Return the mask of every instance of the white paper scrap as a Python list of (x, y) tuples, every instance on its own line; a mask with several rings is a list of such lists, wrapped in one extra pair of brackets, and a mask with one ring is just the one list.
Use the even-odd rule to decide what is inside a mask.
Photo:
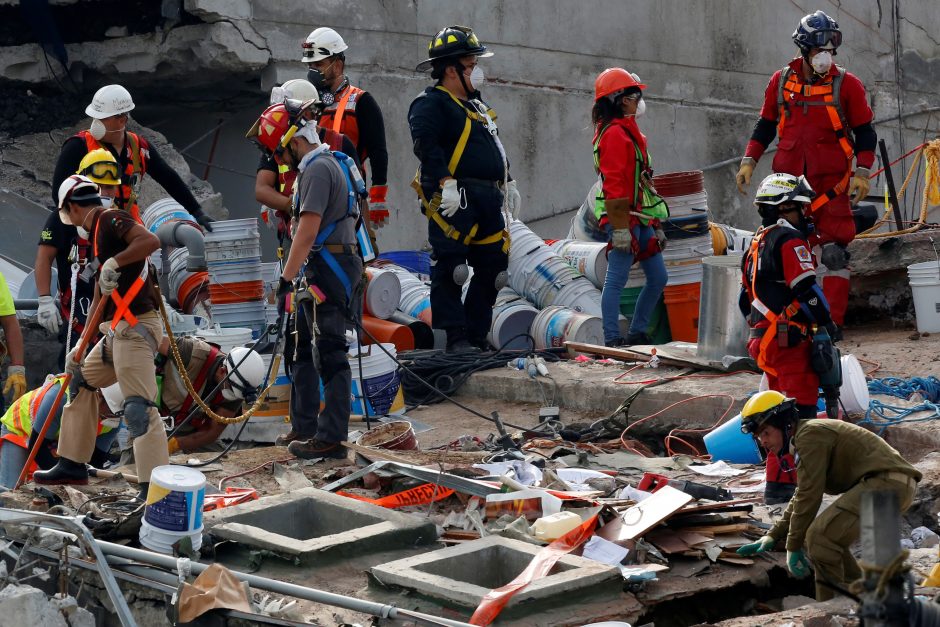
[(719, 461), (705, 465), (689, 465), (688, 469), (697, 473), (708, 476), (721, 477), (726, 477), (743, 475), (746, 471), (742, 469), (736, 469), (731, 467), (724, 461)]
[(628, 556), (629, 550), (596, 535), (591, 537), (584, 547), (583, 553), (583, 557), (606, 564), (613, 565), (618, 565)]

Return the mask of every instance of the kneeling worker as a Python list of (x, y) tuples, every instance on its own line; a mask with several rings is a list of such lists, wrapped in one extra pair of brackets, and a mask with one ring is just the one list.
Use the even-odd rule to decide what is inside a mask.
[[(918, 481), (923, 476), (893, 448), (875, 434), (859, 426), (838, 420), (822, 419), (801, 420), (795, 400), (774, 391), (764, 391), (747, 402), (767, 407), (759, 412), (741, 412), (750, 414), (742, 423), (742, 430), (753, 435), (762, 447), (779, 455), (789, 451), (796, 456), (800, 483), (781, 520), (761, 539), (738, 549), (739, 554), (750, 555), (770, 550), (779, 541), (785, 539), (788, 570), (799, 579), (809, 574), (808, 555), (816, 571), (816, 599), (822, 601), (832, 598), (835, 592), (825, 582), (843, 588), (863, 575), (849, 548), (860, 536), (859, 512), (862, 494), (867, 491), (891, 491), (896, 493), (901, 514), (911, 506)], [(842, 495), (817, 516), (824, 494)]]

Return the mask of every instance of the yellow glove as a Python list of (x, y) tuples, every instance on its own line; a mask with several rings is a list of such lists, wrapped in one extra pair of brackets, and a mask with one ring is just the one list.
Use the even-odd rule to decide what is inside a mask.
[(744, 157), (741, 162), (738, 173), (736, 175), (736, 182), (739, 192), (746, 195), (747, 193), (746, 187), (749, 186), (752, 175), (756, 166), (756, 161), (750, 157)]
[(168, 450), (168, 454), (172, 455), (180, 451), (180, 446), (178, 441), (176, 437), (172, 437), (167, 440)]
[(10, 365), (7, 369), (6, 383), (3, 388), (3, 393), (11, 405), (17, 400), (27, 391), (27, 385), (25, 375), (25, 366), (19, 365)]
[(870, 172), (868, 168), (857, 168), (848, 186), (848, 194), (851, 198), (851, 204), (855, 205), (865, 199), (870, 190)]

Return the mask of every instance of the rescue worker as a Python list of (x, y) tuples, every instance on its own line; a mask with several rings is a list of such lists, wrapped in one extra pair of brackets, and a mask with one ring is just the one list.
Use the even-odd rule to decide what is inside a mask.
[(327, 27), (320, 27), (311, 32), (302, 45), (302, 61), (308, 65), (307, 79), (319, 92), (322, 102), (322, 113), (319, 119), (320, 126), (348, 136), (355, 146), (363, 179), (368, 180), (365, 164), (367, 160), (372, 171), (369, 199), (370, 213), (368, 220), (373, 227), (382, 227), (390, 219), (387, 203), (387, 180), (388, 156), (383, 115), (372, 94), (351, 84), (345, 72), (345, 52), (349, 47), (336, 31)]
[[(288, 235), (288, 226), (291, 215), (291, 198), (295, 173), (290, 171), (287, 166), (276, 164), (265, 148), (261, 145), (262, 155), (256, 171), (255, 194), (256, 199), (262, 206), (262, 221), (277, 232), (279, 241), (283, 247), (283, 241)], [(316, 112), (321, 104), (318, 92), (309, 81), (302, 79), (293, 79), (273, 88), (271, 94), (271, 106), (291, 101), (298, 103), (314, 102), (314, 106), (306, 114), (312, 121), (316, 116)], [(332, 150), (338, 150), (357, 159), (355, 146), (347, 136), (324, 127), (318, 127), (318, 133), (322, 143), (328, 144)], [(250, 139), (258, 136), (259, 128), (256, 122), (245, 136)]]
[[(768, 551), (781, 541), (785, 541), (788, 570), (799, 579), (810, 573), (809, 557), (816, 572), (816, 599), (822, 601), (833, 598), (834, 592), (828, 583), (844, 589), (863, 575), (850, 549), (860, 535), (859, 514), (862, 494), (868, 491), (891, 491), (897, 494), (901, 514), (909, 508), (922, 475), (893, 448), (872, 432), (851, 423), (826, 419), (801, 420), (795, 401), (775, 391), (765, 391), (751, 398), (747, 403), (755, 408), (742, 423), (742, 430), (753, 435), (765, 449), (781, 453), (788, 451), (796, 456), (800, 483), (782, 518), (759, 540), (737, 549), (739, 554), (751, 555)], [(840, 496), (817, 516), (824, 493)]]
[(832, 62), (842, 41), (842, 34), (836, 22), (821, 10), (802, 18), (792, 36), (801, 54), (772, 76), (766, 89), (760, 116), (749, 141), (736, 178), (739, 191), (744, 194), (757, 163), (776, 135), (779, 139), (772, 166), (774, 172), (806, 177), (817, 195), (807, 210), (817, 229), (810, 240), (819, 265), (818, 272), (836, 324), (842, 327), (848, 301), (850, 272), (847, 245), (855, 238), (856, 228), (850, 204), (855, 205), (867, 196), (870, 186), (869, 179), (877, 138), (872, 122), (873, 116), (863, 84), (856, 76)]
[[(510, 178), (505, 151), (498, 136), (494, 112), (480, 97), (484, 76), (478, 59), (492, 56), (470, 28), (450, 25), (435, 35), (429, 45), (429, 58), (418, 65), (417, 71), (430, 70), (436, 85), (427, 88), (411, 103), (408, 116), (415, 154), (421, 163), (412, 185), (419, 196), (422, 210), (428, 219), (428, 240), (433, 249), (430, 293), (433, 327), (447, 332), (447, 352), (473, 351), (485, 347), (497, 292), (506, 284), (508, 260), (508, 212), (516, 216), (522, 203), (515, 181)], [(465, 299), (461, 302), (462, 285), (467, 281), (468, 263), (474, 270)]]
[[(763, 223), (742, 260), (742, 287), (739, 305), (751, 328), (747, 350), (765, 374), (770, 388), (795, 399), (797, 410), (801, 418), (816, 418), (820, 379), (811, 366), (813, 326), (831, 328), (832, 323), (826, 299), (816, 281), (815, 268), (807, 239), (811, 231), (811, 223), (805, 208), (816, 196), (804, 178), (786, 174), (771, 174), (761, 182), (754, 200)], [(767, 503), (783, 503), (791, 497), (797, 482), (794, 459), (785, 451), (782, 458), (769, 450), (767, 458), (765, 499)]]
[[(315, 124), (303, 117), (303, 110), (291, 116), (283, 105), (276, 105), (262, 113), (259, 142), (268, 148), (276, 161), (297, 172), (294, 188), (293, 216), (296, 226), (290, 251), (281, 273), (277, 295), (280, 315), (284, 315), (286, 301), (294, 290), (294, 281), (300, 278), (295, 300), (297, 320), (296, 354), (291, 372), (292, 380), (290, 402), (291, 431), (278, 442), (287, 442), (289, 453), (304, 459), (327, 458), (344, 459), (347, 453), (340, 443), (347, 439), (351, 393), (351, 372), (346, 354), (348, 347), (345, 334), (347, 323), (357, 324), (361, 305), (361, 284), (363, 265), (356, 237), (359, 214), (356, 195), (365, 195), (365, 187), (352, 159), (340, 160), (320, 141)], [(320, 385), (321, 377), (324, 391), (324, 410), (320, 411)], [(355, 178), (361, 182), (354, 190), (349, 186)]]
[(23, 336), (16, 314), (13, 299), (2, 273), (0, 273), (0, 326), (4, 333), (4, 343), (0, 343), (0, 359), (7, 352), (10, 362), (6, 369), (5, 381), (0, 399), (0, 409), (5, 409), (5, 403), (13, 403), (27, 391), (25, 363), (25, 356)]
[[(621, 68), (609, 68), (600, 73), (595, 82), (595, 93), (592, 118), (595, 128), (593, 143), (595, 168), (601, 182), (601, 189), (594, 203), (594, 211), (600, 228), (606, 231), (610, 248), (601, 301), (604, 336), (606, 346), (650, 344), (651, 340), (647, 333), (650, 317), (661, 297), (667, 280), (667, 274), (661, 251), (667, 242), (659, 220), (669, 215), (664, 202), (653, 194), (651, 162), (645, 138), (636, 121), (645, 111), (644, 88), (637, 76)], [(627, 337), (622, 338), (619, 325), (621, 292), (628, 279), (632, 265), (637, 261), (642, 265), (646, 281), (638, 298)]]
[[(0, 489), (13, 489), (31, 450), (35, 445), (41, 430), (48, 419), (53, 420), (41, 445), (38, 450), (30, 472), (40, 469), (49, 469), (55, 466), (57, 460), (54, 453), (58, 437), (60, 419), (66, 399), (62, 399), (53, 412), (53, 405), (61, 387), (64, 377), (49, 376), (42, 386), (26, 393), (10, 406), (0, 419)], [(110, 460), (109, 453), (117, 432), (116, 428), (121, 420), (115, 415), (122, 407), (110, 407), (105, 398), (101, 398), (99, 404), (99, 425), (94, 449), (90, 461), (91, 465), (101, 469)]]
[[(94, 285), (89, 274), (85, 272), (90, 252), (89, 234), (82, 229), (62, 223), (57, 212), (51, 212), (41, 232), (35, 263), (35, 276), (39, 305), (36, 320), (49, 332), (57, 335), (61, 347), (58, 364), (63, 367), (66, 352), (72, 348), (81, 336), (94, 294)], [(107, 149), (99, 148), (88, 153), (82, 160), (76, 173), (86, 176), (98, 185), (102, 206), (110, 207), (118, 193), (120, 184), (119, 167), (115, 158)], [(58, 281), (58, 302), (51, 295), (51, 273), (53, 261), (56, 265)], [(75, 297), (73, 307), (73, 284)]]
[(180, 177), (163, 159), (154, 146), (138, 134), (126, 130), (130, 112), (135, 106), (129, 92), (120, 85), (112, 84), (103, 87), (97, 91), (85, 112), (92, 120), (89, 130), (81, 131), (64, 142), (54, 170), (52, 185), (54, 204), (59, 205), (57, 194), (63, 181), (78, 170), (83, 158), (90, 152), (103, 147), (113, 154), (120, 166), (122, 184), (115, 199), (117, 208), (129, 212), (137, 222), (142, 222), (138, 198), (141, 181), (145, 175), (150, 175), (167, 193), (190, 213), (203, 228), (210, 232), (212, 219), (205, 214), (189, 188)]
[(60, 187), (59, 215), (63, 223), (82, 227), (91, 234), (92, 260), (97, 284), (93, 308), (102, 297), (108, 300), (100, 329), (104, 336), (79, 364), (73, 358), (74, 348), (66, 357), (66, 371), (72, 375), (69, 404), (64, 408), (59, 445), (59, 461), (53, 469), (34, 473), (34, 482), (42, 484), (87, 484), (88, 476), (86, 465), (93, 451), (98, 416), (95, 390), (118, 383), (125, 398), (123, 405), (124, 418), (133, 447), (142, 496), (146, 495), (152, 469), (168, 463), (166, 434), (154, 401), (157, 394), (154, 358), (163, 335), (163, 323), (156, 310), (159, 305), (154, 273), (149, 266), (148, 257), (161, 247), (158, 238), (134, 220), (128, 212), (118, 209), (105, 209), (101, 206), (97, 184), (80, 175), (71, 175)]

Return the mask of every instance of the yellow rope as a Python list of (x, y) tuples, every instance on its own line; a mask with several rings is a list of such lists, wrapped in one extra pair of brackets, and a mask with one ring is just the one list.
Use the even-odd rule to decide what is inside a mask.
[[(273, 385), (273, 381), (258, 395), (258, 399), (248, 410), (239, 416), (227, 417), (216, 414), (202, 399), (200, 395), (196, 392), (188, 375), (187, 369), (175, 340), (164, 304), (164, 300), (158, 286), (154, 286), (161, 297), (158, 299), (160, 311), (169, 340), (170, 349), (184, 385), (196, 404), (209, 418), (218, 423), (227, 425), (240, 423), (248, 420), (263, 404), (263, 400)], [(275, 356), (275, 360), (272, 360), (274, 373), (279, 366), (279, 356)]]

